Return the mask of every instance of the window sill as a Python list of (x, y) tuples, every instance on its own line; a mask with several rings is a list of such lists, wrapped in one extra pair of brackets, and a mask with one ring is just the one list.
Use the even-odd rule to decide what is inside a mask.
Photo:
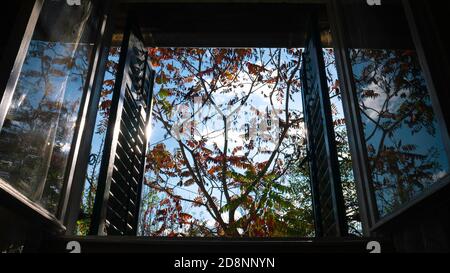
[(60, 221), (54, 216), (49, 212), (19, 192), (10, 185), (0, 178), (0, 200), (3, 200), (0, 204), (11, 210), (15, 213), (22, 215), (26, 220), (38, 223), (43, 225), (47, 229), (53, 232), (60, 233), (64, 232), (66, 229)]
[(389, 215), (382, 218), (371, 227), (370, 232), (376, 232), (385, 227), (393, 225), (396, 220), (400, 218), (404, 217), (409, 213), (417, 210), (424, 206), (438, 203), (442, 198), (439, 198), (438, 194), (446, 189), (450, 191), (450, 175), (443, 178), (438, 182), (436, 183), (424, 193), (403, 206), (398, 209), (393, 213)]

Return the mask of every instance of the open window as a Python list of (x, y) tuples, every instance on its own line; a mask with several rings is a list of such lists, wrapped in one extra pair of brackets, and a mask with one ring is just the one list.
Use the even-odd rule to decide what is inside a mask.
[[(142, 8), (138, 4), (129, 10), (137, 22), (133, 27), (127, 25), (124, 35), (115, 35), (112, 42), (122, 39), (121, 47), (111, 47), (107, 68), (115, 68), (105, 78), (97, 125), (99, 138), (94, 138), (82, 206), (83, 215), (79, 222), (79, 233), (118, 235), (212, 237), (282, 237), (345, 236), (347, 232), (346, 212), (341, 182), (341, 167), (345, 165), (344, 171), (348, 192), (352, 193), (352, 170), (347, 161), (351, 162), (344, 133), (339, 160), (334, 131), (343, 121), (339, 97), (337, 75), (327, 22), (322, 7), (305, 5), (290, 11), (290, 24), (281, 24), (285, 27), (267, 25), (264, 34), (253, 31), (244, 36), (232, 26), (205, 25), (200, 14), (189, 29), (184, 29), (174, 11), (172, 17), (159, 20), (157, 16), (170, 13), (174, 5), (152, 5), (156, 17), (151, 21), (143, 19)], [(139, 146), (138, 151), (122, 150), (123, 132), (129, 132), (130, 140), (141, 138), (126, 127), (129, 121), (123, 120), (132, 109), (127, 105), (128, 88), (135, 77), (142, 80), (142, 72), (155, 70), (152, 108), (146, 113), (149, 125), (147, 161), (133, 161), (139, 151), (147, 148), (142, 142), (129, 143), (132, 148)], [(128, 59), (147, 58), (147, 70), (138, 69), (127, 73)], [(275, 12), (286, 14), (286, 7), (274, 5), (272, 10), (265, 6), (258, 6), (256, 17)], [(238, 10), (243, 14), (255, 6), (242, 4), (238, 9), (212, 5), (210, 9), (224, 13)], [(135, 167), (141, 171), (142, 196), (139, 188), (129, 187), (140, 180), (130, 172)], [(140, 205), (139, 222), (136, 230), (136, 210), (130, 211), (129, 206)], [(190, 30), (200, 27), (206, 32), (200, 35)], [(194, 5), (186, 5), (185, 9), (199, 13)], [(137, 45), (140, 56), (129, 48)], [(316, 104), (304, 104), (314, 99)], [(125, 158), (130, 165), (122, 165)]]
[(449, 171), (449, 160), (448, 135), (438, 96), (427, 66), (423, 53), (414, 39), (417, 35), (408, 20), (401, 1), (384, 1), (382, 6), (374, 7), (368, 6), (359, 1), (347, 0), (340, 3), (345, 42), (341, 45), (343, 49), (342, 62), (351, 73), (348, 81), (349, 99), (346, 104), (350, 115), (353, 119), (353, 154), (357, 157), (355, 169), (364, 197), (360, 202), (368, 214), (366, 222), (374, 229), (401, 213), (448, 183)]

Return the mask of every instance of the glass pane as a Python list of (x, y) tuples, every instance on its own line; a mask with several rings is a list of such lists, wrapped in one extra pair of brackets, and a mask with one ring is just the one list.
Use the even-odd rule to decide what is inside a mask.
[(405, 16), (400, 1), (385, 1), (381, 7), (371, 7), (356, 1), (347, 1), (346, 14), (351, 46), (350, 55), (360, 108), (373, 184), (379, 213), (381, 217), (386, 216), (426, 191), (432, 185), (449, 174), (449, 164), (441, 133), (425, 79), (414, 47)]
[(82, 200), (80, 217), (77, 223), (77, 231), (78, 235), (87, 235), (89, 231), (96, 193), (97, 191), (98, 181), (105, 143), (110, 111), (112, 103), (113, 93), (115, 87), (118, 64), (120, 56), (120, 47), (111, 47), (109, 52), (101, 95), (94, 134), (91, 146), (91, 151), (89, 157), (89, 162)]
[(352, 159), (350, 152), (346, 123), (342, 101), (342, 93), (340, 89), (340, 84), (337, 71), (335, 54), (334, 50), (330, 48), (325, 48), (323, 52), (326, 73), (329, 90), (329, 95), (331, 104), (336, 142), (342, 187), (345, 204), (347, 222), (350, 234), (358, 236), (362, 236), (362, 226), (359, 211), (359, 207), (354, 176), (353, 170)]
[(91, 1), (82, 1), (80, 6), (70, 6), (64, 1), (45, 1), (45, 3), (28, 50), (5, 122), (0, 134), (0, 178), (13, 186), (27, 197), (41, 205), (52, 213), (56, 212), (59, 201), (66, 168), (86, 79), (92, 48), (91, 35), (95, 25), (91, 19), (92, 9)]
[(144, 236), (233, 237), (305, 237), (314, 235), (310, 188), (307, 164), (300, 165), (306, 158), (300, 75), (302, 49), (273, 49), (255, 48), (249, 49), (191, 48), (149, 49), (153, 64), (157, 69), (151, 139), (148, 160), (148, 170), (143, 198), (140, 233)]

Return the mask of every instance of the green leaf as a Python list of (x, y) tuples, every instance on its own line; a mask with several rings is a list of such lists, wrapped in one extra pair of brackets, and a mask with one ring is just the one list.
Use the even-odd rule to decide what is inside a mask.
[(161, 99), (165, 99), (170, 96), (171, 96), (171, 91), (167, 89), (161, 89), (158, 94), (158, 95)]
[(292, 204), (285, 199), (281, 196), (275, 193), (271, 192), (269, 195), (271, 200), (272, 200), (278, 204), (283, 208), (288, 208), (292, 207)]
[(159, 101), (166, 115), (168, 115), (172, 113), (173, 107), (166, 99)]

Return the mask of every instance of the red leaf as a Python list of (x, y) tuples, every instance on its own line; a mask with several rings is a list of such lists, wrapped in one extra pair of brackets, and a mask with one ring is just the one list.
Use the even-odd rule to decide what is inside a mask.
[(193, 217), (192, 215), (185, 213), (180, 213), (179, 215), (182, 220), (186, 222), (192, 219)]
[(167, 70), (172, 72), (173, 70), (174, 72), (175, 68), (173, 65), (169, 64), (167, 66)]
[(115, 83), (115, 81), (113, 80), (105, 80), (103, 83), (103, 85), (110, 87), (114, 87)]
[(199, 196), (194, 199), (195, 204), (194, 202), (194, 207), (198, 207), (203, 206), (200, 204), (203, 204), (203, 198), (200, 196)]
[(112, 100), (105, 100), (107, 101), (103, 101), (100, 106), (101, 109), (104, 110), (110, 109), (110, 108), (112, 104)]
[(160, 202), (160, 206), (164, 206), (165, 205), (170, 204), (170, 199), (166, 198), (168, 199), (165, 199)]
[(169, 238), (173, 238), (178, 236), (178, 234), (172, 231), (168, 236)]
[(158, 215), (165, 215), (163, 216), (167, 215), (167, 211), (168, 213), (167, 209), (162, 209), (164, 210), (158, 210), (156, 214), (156, 215), (160, 216)]

